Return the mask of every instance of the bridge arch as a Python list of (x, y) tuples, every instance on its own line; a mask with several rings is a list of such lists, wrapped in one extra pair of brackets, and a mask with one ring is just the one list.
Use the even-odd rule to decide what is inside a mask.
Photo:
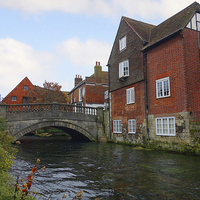
[(92, 133), (80, 126), (74, 123), (67, 121), (50, 120), (46, 121), (42, 121), (35, 123), (31, 124), (12, 135), (15, 140), (17, 140), (21, 137), (33, 131), (35, 131), (41, 128), (50, 127), (55, 127), (64, 131), (69, 134), (72, 138), (74, 140), (78, 140), (93, 141), (96, 139)]

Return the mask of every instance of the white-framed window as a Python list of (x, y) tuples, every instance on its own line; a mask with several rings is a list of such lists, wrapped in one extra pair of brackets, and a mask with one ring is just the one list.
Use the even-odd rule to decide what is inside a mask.
[(191, 29), (195, 30), (200, 31), (200, 13), (195, 13), (189, 22), (186, 27), (190, 29)]
[(127, 76), (129, 76), (129, 60), (125, 60), (125, 61), (119, 63), (119, 78)]
[(156, 118), (156, 135), (172, 136), (175, 136), (176, 135), (175, 122), (175, 117), (164, 117), (160, 118)]
[(129, 119), (128, 122), (128, 133), (136, 133), (135, 119)]
[(26, 85), (24, 85), (24, 91), (27, 91), (28, 90), (28, 86)]
[(170, 96), (170, 84), (169, 77), (165, 77), (167, 78), (164, 78), (156, 80), (156, 96), (157, 98), (161, 98)]
[(135, 96), (134, 87), (130, 88), (126, 90), (126, 94), (127, 104), (135, 103)]
[(17, 97), (16, 96), (12, 96), (11, 100), (13, 101), (17, 101)]
[(113, 120), (113, 133), (122, 133), (122, 127), (121, 120)]
[(126, 36), (122, 37), (119, 41), (119, 51), (121, 51), (126, 48)]

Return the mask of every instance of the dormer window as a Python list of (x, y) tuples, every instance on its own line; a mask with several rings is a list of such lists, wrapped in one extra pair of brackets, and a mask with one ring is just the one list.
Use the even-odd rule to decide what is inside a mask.
[(125, 61), (119, 63), (119, 78), (125, 77), (129, 76), (129, 60), (125, 60)]
[(126, 48), (126, 36), (125, 36), (119, 40), (119, 51), (121, 51)]
[(191, 29), (195, 30), (200, 31), (200, 13), (195, 13), (194, 15), (189, 22), (186, 27), (190, 29)]

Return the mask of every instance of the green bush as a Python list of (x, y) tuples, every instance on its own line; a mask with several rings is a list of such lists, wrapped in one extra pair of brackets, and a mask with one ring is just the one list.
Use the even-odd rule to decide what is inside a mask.
[(13, 140), (12, 136), (10, 135), (8, 130), (7, 129), (6, 131), (7, 127), (6, 123), (4, 119), (0, 118), (0, 200), (14, 199), (14, 180), (7, 172), (7, 171), (10, 167), (12, 165), (14, 158), (14, 154), (18, 151), (10, 145)]

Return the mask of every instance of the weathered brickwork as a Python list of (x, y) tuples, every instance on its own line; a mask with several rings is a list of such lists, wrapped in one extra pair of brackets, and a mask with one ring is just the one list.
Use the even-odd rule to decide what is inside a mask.
[(86, 102), (89, 103), (97, 104), (101, 103), (99, 104), (104, 104), (104, 93), (107, 89), (108, 91), (108, 87), (105, 87), (100, 84), (100, 85), (95, 84), (94, 86), (90, 85), (86, 85)]
[[(28, 92), (35, 87), (33, 85), (27, 77), (25, 77), (9, 94), (4, 98), (2, 102), (8, 104), (22, 104), (23, 102), (23, 97), (28, 97), (28, 95), (29, 97)], [(28, 90), (24, 90), (24, 86), (28, 86)], [(12, 100), (12, 97), (16, 97), (16, 100)], [(33, 99), (30, 99), (30, 102), (33, 102)]]
[[(184, 29), (181, 34), (163, 43), (148, 51), (147, 56), (148, 64), (148, 72), (147, 76), (148, 84), (148, 94), (149, 116), (149, 120), (150, 138), (156, 140), (178, 142), (194, 143), (190, 135), (189, 120), (196, 121), (200, 120), (199, 116), (200, 106), (200, 87), (199, 83), (200, 77), (199, 53), (198, 44), (198, 37), (197, 32), (189, 29)], [(175, 117), (176, 131), (176, 136), (168, 137), (170, 136), (156, 136), (155, 123), (155, 118), (159, 117)], [(169, 77), (170, 83), (170, 96), (163, 98), (156, 98), (156, 80), (166, 77)]]
[[(146, 82), (142, 81), (131, 85), (112, 92), (111, 93), (111, 108), (112, 128), (112, 133), (113, 131), (113, 120), (121, 120), (122, 126), (122, 133), (120, 134), (113, 134), (114, 137), (121, 141), (122, 140), (127, 142), (138, 143), (142, 143), (144, 132), (145, 134), (145, 83)], [(134, 87), (135, 95), (135, 103), (129, 104), (127, 104), (126, 95), (126, 90), (133, 87)], [(128, 120), (130, 119), (135, 119), (136, 123), (136, 132), (135, 134), (129, 133), (128, 126)]]
[[(148, 96), (149, 114), (174, 113), (185, 111), (187, 110), (187, 97), (185, 69), (184, 51), (183, 40), (180, 35), (174, 38), (148, 51), (147, 56), (147, 62), (148, 69), (147, 73), (148, 87)], [(156, 80), (166, 77), (169, 77), (170, 85), (170, 97), (162, 98), (156, 98)]]
[(186, 79), (187, 85), (186, 83), (187, 88), (188, 106), (188, 111), (191, 112), (191, 120), (194, 121), (200, 121), (200, 83), (199, 85), (200, 79), (200, 59), (199, 48), (198, 46), (199, 42), (198, 35), (199, 33), (193, 30), (188, 29), (184, 29), (183, 31), (184, 43), (184, 50), (186, 69)]

